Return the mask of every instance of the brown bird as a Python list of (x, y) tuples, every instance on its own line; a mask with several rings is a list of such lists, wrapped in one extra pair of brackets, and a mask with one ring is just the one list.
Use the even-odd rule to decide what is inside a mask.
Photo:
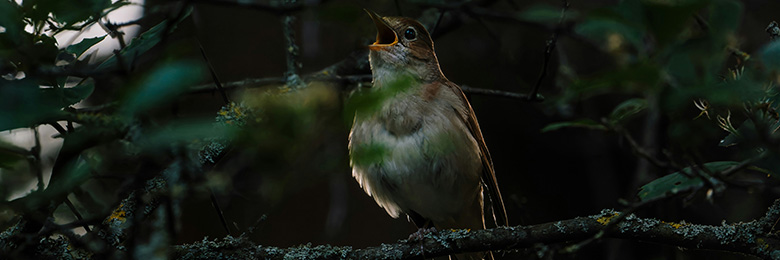
[[(383, 94), (376, 109), (357, 110), (350, 135), (349, 148), (353, 175), (362, 187), (391, 217), (396, 218), (404, 214), (419, 228), (458, 229), (486, 229), (485, 216), (490, 211), (497, 225), (507, 225), (506, 213), (496, 180), (492, 161), (473, 110), (459, 87), (444, 76), (440, 68), (430, 35), (420, 23), (412, 19), (403, 17), (382, 17), (366, 9), (378, 30), (375, 42), (368, 46), (370, 50), (369, 59), (373, 77), (372, 92)], [(479, 259), (483, 257), (483, 253), (457, 255), (461, 259)], [(486, 195), (493, 209), (484, 209)], [(488, 252), (486, 258), (493, 258)]]

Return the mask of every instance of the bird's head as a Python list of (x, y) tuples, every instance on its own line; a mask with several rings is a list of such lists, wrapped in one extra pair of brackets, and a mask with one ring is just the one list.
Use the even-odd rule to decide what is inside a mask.
[(416, 20), (404, 17), (383, 17), (369, 10), (366, 10), (377, 28), (376, 42), (368, 46), (370, 50), (369, 60), (375, 78), (379, 77), (396, 76), (406, 73), (422, 81), (433, 81), (443, 77), (439, 67), (432, 40), (427, 30)]

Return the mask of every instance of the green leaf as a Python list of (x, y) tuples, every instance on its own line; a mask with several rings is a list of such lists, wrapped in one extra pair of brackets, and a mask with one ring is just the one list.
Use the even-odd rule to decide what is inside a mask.
[[(727, 147), (742, 143), (749, 145), (747, 147), (758, 145), (763, 142), (753, 120), (749, 118), (736, 128), (736, 133), (730, 133), (717, 144), (722, 147)], [(768, 132), (766, 134), (770, 136), (777, 136), (778, 134), (777, 130), (780, 129), (780, 121), (769, 119), (769, 121), (761, 122), (767, 127), (765, 127)]]
[(72, 25), (76, 23), (84, 21), (92, 17), (97, 18), (102, 15), (102, 11), (111, 5), (111, 0), (72, 0), (68, 1), (54, 0), (45, 0), (38, 3), (37, 9), (50, 10), (51, 12), (58, 21), (67, 25)]
[[(689, 167), (682, 170), (682, 172), (676, 172), (657, 179), (641, 187), (638, 192), (638, 196), (641, 201), (647, 201), (672, 196), (677, 194), (691, 191), (701, 187), (704, 185), (704, 181), (698, 176)], [(739, 162), (729, 161), (720, 161), (718, 162), (714, 162), (704, 163), (703, 166), (711, 172), (720, 172), (739, 164)]]
[(706, 6), (711, 0), (690, 0), (660, 1), (646, 0), (642, 2), (644, 7), (648, 30), (653, 34), (660, 45), (663, 46), (676, 40), (678, 35), (684, 30), (695, 13)]
[(647, 103), (645, 99), (637, 98), (633, 98), (635, 99), (630, 99), (623, 102), (614, 108), (609, 117), (609, 121), (614, 124), (619, 123), (628, 119), (643, 111), (647, 108)]
[(94, 89), (94, 83), (90, 81), (70, 88), (59, 88), (62, 92), (62, 107), (73, 105), (87, 98), (93, 93)]
[(672, 77), (676, 80), (674, 81), (681, 86), (696, 86), (699, 82), (699, 76), (696, 71), (696, 67), (692, 60), (690, 56), (690, 52), (684, 51), (673, 53), (667, 62), (665, 71)]
[(613, 34), (617, 34), (627, 41), (637, 49), (642, 50), (644, 34), (644, 30), (629, 23), (618, 17), (592, 17), (580, 23), (574, 29), (576, 33), (593, 40), (601, 43), (601, 46), (608, 46), (608, 41)]
[(29, 127), (44, 123), (59, 114), (63, 108), (77, 103), (90, 95), (94, 89), (93, 83), (86, 83), (70, 88), (40, 88), (32, 79), (23, 79), (25, 80), (5, 81), (0, 87), (0, 131), (24, 127)]
[(0, 26), (5, 27), (5, 32), (1, 34), (7, 35), (10, 40), (16, 45), (17, 45), (21, 42), (22, 34), (25, 25), (23, 21), (19, 6), (13, 1), (0, 1)]
[(44, 106), (56, 110), (73, 105), (88, 97), (94, 90), (94, 85), (91, 81), (69, 88), (50, 88), (40, 89), (41, 100), (38, 101), (40, 106)]
[[(521, 19), (534, 22), (546, 23), (550, 24), (557, 23), (561, 20), (562, 8), (558, 6), (553, 6), (545, 4), (538, 4), (527, 8), (521, 12), (520, 17)], [(564, 16), (565, 21), (571, 20), (576, 18), (579, 14), (574, 10), (567, 10), (565, 17)]]
[(80, 56), (91, 47), (103, 40), (107, 35), (103, 35), (105, 36), (90, 38), (86, 38), (81, 41), (81, 42), (69, 46), (65, 49), (67, 52), (75, 54), (77, 58)]
[(627, 67), (608, 71), (588, 79), (578, 80), (573, 83), (571, 90), (565, 94), (572, 96), (593, 96), (601, 94), (613, 92), (630, 93), (635, 93), (654, 89), (661, 77), (661, 71), (655, 64), (642, 62), (644, 63), (633, 64)]
[[(119, 54), (122, 56), (122, 60), (125, 62), (124, 67), (127, 68), (133, 63), (133, 59), (145, 53), (162, 41), (166, 29), (169, 29), (171, 34), (176, 28), (178, 23), (190, 15), (192, 8), (189, 8), (186, 14), (179, 20), (175, 22), (173, 26), (168, 27), (169, 20), (166, 20), (156, 25), (132, 40), (126, 47), (121, 50)], [(104, 70), (117, 70), (118, 60), (115, 55), (110, 57), (102, 63), (95, 69), (99, 71)]]
[(29, 153), (26, 149), (17, 146), (6, 142), (0, 141), (0, 169), (7, 169), (11, 170), (16, 169), (18, 165), (22, 162), (26, 161), (25, 155)]
[(158, 67), (145, 76), (140, 82), (136, 90), (125, 98), (121, 112), (127, 115), (131, 115), (142, 112), (155, 107), (163, 102), (170, 101), (178, 95), (187, 91), (189, 87), (200, 82), (206, 73), (205, 69), (201, 63), (191, 61), (182, 60), (164, 64)]
[(36, 42), (27, 49), (28, 45), (23, 46), (19, 51), (24, 53), (29, 59), (27, 62), (29, 62), (28, 66), (36, 66), (42, 64), (51, 64), (53, 66), (59, 52), (57, 45), (56, 39), (53, 37), (44, 36), (40, 36)]
[(778, 71), (776, 70), (780, 70), (780, 41), (772, 41), (760, 50), (760, 56), (763, 63), (768, 69)]
[(238, 128), (234, 126), (216, 124), (211, 120), (180, 120), (178, 121), (170, 122), (164, 126), (156, 129), (151, 129), (141, 138), (137, 142), (139, 146), (146, 151), (150, 152), (157, 152), (162, 151), (174, 144), (185, 144), (199, 140), (216, 137), (229, 140)]
[(710, 32), (723, 36), (736, 30), (740, 23), (740, 18), (742, 17), (743, 5), (739, 2), (731, 0), (715, 0), (712, 5), (708, 22), (710, 28)]
[(588, 129), (601, 130), (605, 131), (608, 130), (605, 126), (593, 120), (589, 119), (582, 119), (580, 120), (563, 122), (553, 123), (546, 126), (540, 132), (548, 132), (556, 130), (563, 128), (584, 128)]

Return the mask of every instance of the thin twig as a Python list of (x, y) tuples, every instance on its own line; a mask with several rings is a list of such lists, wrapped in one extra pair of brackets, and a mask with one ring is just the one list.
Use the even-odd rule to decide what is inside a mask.
[(212, 65), (208, 58), (202, 45), (199, 40), (198, 42), (198, 46), (199, 44), (200, 51), (208, 67), (215, 85), (219, 91), (222, 97), (225, 104), (229, 104), (231, 102), (230, 101)]
[[(84, 221), (84, 219), (80, 213), (78, 211), (75, 206), (70, 200), (70, 199), (66, 197), (64, 201), (68, 208), (69, 208), (79, 221)], [(91, 232), (91, 229), (90, 229), (88, 224), (87, 223), (83, 223), (82, 227), (88, 232)]]
[[(602, 122), (604, 125), (619, 134), (627, 141), (633, 152), (635, 154), (645, 159), (654, 165), (659, 168), (666, 169), (670, 167), (669, 163), (661, 161), (651, 154), (645, 149), (639, 145), (637, 141), (633, 138), (629, 132), (623, 128), (619, 126), (608, 124), (607, 122)], [(602, 120), (606, 121), (606, 119)]]
[[(544, 58), (542, 66), (542, 70), (538, 78), (534, 87), (529, 95), (529, 99), (536, 99), (540, 87), (547, 74), (549, 62), (557, 43), (559, 31), (559, 29), (553, 31), (551, 38), (547, 41), (544, 54)], [(566, 12), (571, 4), (566, 0), (562, 0), (563, 5), (557, 28), (562, 28), (561, 27), (565, 19)]]
[(469, 94), (474, 94), (490, 96), (503, 97), (523, 100), (527, 100), (531, 102), (539, 102), (544, 101), (544, 97), (540, 96), (535, 99), (529, 99), (529, 96), (525, 94), (497, 90), (489, 89), (475, 88), (464, 85), (460, 85), (461, 89), (465, 92)]
[(500, 42), (500, 36), (491, 28), (488, 25), (481, 17), (474, 14), (470, 14), (472, 18), (476, 20), (485, 30), (491, 37), (494, 41), (499, 42)]
[(770, 39), (773, 40), (780, 39), (780, 26), (776, 21), (772, 21), (767, 27), (765, 30), (769, 35)]
[(61, 135), (63, 135), (63, 136), (68, 134), (68, 130), (67, 132), (60, 124), (56, 122), (53, 122), (49, 124)]
[(710, 31), (710, 27), (708, 22), (699, 14), (695, 14), (694, 17), (695, 20), (699, 26), (702, 31), (707, 32), (708, 32)]
[(431, 38), (433, 35), (435, 35), (436, 30), (438, 27), (446, 11), (442, 10), (439, 10), (439, 15), (434, 25), (430, 31)]
[(230, 230), (225, 217), (216, 197), (215, 193), (212, 188), (210, 196), (212, 204), (212, 205), (215, 209), (222, 225), (228, 235), (232, 236), (232, 234)]
[(37, 182), (38, 191), (43, 191), (45, 187), (44, 184), (42, 167), (41, 162), (41, 151), (42, 151), (40, 139), (40, 135), (37, 127), (33, 127), (34, 136), (35, 144), (32, 148), (29, 153), (31, 155), (30, 162), (29, 162), (32, 168), (35, 172), (37, 177), (38, 183)]

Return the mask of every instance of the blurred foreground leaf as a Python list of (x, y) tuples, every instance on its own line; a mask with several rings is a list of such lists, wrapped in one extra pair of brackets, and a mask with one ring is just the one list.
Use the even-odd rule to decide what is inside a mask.
[(695, 13), (709, 4), (711, 0), (681, 0), (677, 1), (640, 1), (643, 3), (645, 12), (644, 13), (649, 31), (653, 34), (660, 45), (665, 45), (671, 43), (676, 40), (678, 35), (682, 33)]
[(183, 120), (166, 124), (165, 126), (156, 129), (152, 129), (139, 140), (137, 142), (141, 148), (148, 152), (163, 151), (168, 147), (177, 144), (187, 144), (201, 140), (216, 137), (224, 138), (226, 140), (230, 140), (238, 127), (230, 125), (215, 124), (212, 120)]
[(585, 95), (589, 97), (613, 92), (622, 93), (635, 93), (650, 90), (654, 90), (661, 78), (661, 70), (655, 65), (651, 63), (640, 63), (634, 64), (627, 67), (605, 72), (587, 79), (575, 81), (572, 87), (572, 91), (568, 91), (566, 94), (573, 98), (578, 96)]
[(205, 70), (202, 64), (197, 62), (181, 60), (174, 62), (164, 64), (156, 68), (142, 79), (135, 90), (125, 98), (124, 104), (121, 108), (121, 112), (126, 115), (133, 115), (151, 109), (164, 102), (169, 102), (180, 94), (186, 92), (190, 86), (194, 85), (200, 82), (205, 74)]
[(548, 132), (556, 130), (563, 128), (584, 128), (598, 130), (604, 130), (604, 131), (608, 130), (605, 126), (593, 120), (589, 119), (582, 119), (580, 120), (563, 122), (553, 123), (546, 126), (540, 132)]
[(71, 45), (66, 48), (66, 51), (73, 54), (78, 58), (80, 56), (91, 47), (103, 40), (107, 35), (91, 38), (86, 38), (84, 39), (80, 42), (76, 44)]
[(3, 141), (0, 141), (0, 169), (15, 169), (18, 164), (26, 160), (26, 154), (30, 154), (27, 150), (10, 143), (7, 143)]
[[(687, 192), (702, 187), (704, 184), (704, 180), (699, 177), (689, 166), (680, 172), (676, 172), (657, 179), (641, 187), (638, 192), (638, 196), (641, 201), (647, 201), (675, 195), (680, 193)], [(719, 162), (714, 162), (704, 163), (703, 165), (709, 172), (720, 172), (739, 164), (739, 162), (731, 161), (721, 161)]]
[[(117, 67), (119, 59), (115, 55), (110, 57), (102, 63), (96, 68), (97, 71), (116, 70), (123, 67), (127, 68), (131, 67), (135, 58), (145, 53), (161, 42), (164, 37), (166, 37), (166, 33), (172, 33), (180, 22), (189, 16), (193, 8), (188, 8), (185, 14), (171, 25), (169, 25), (170, 21), (166, 20), (156, 25), (132, 40), (126, 47), (119, 52), (124, 63), (121, 67)], [(166, 29), (170, 31), (166, 32), (165, 33)]]
[(780, 41), (772, 41), (761, 49), (760, 54), (761, 59), (764, 64), (768, 69), (773, 70), (780, 70)]
[[(7, 37), (12, 43), (10, 45), (20, 44), (21, 39), (21, 35), (24, 30), (25, 25), (23, 21), (19, 6), (13, 1), (0, 1), (0, 27), (6, 28), (4, 33), (0, 33), (0, 40)], [(5, 43), (0, 43), (0, 48), (7, 44)]]
[(396, 78), (386, 85), (382, 86), (374, 86), (370, 88), (360, 90), (351, 96), (347, 101), (344, 111), (344, 120), (351, 124), (353, 119), (356, 116), (371, 116), (375, 112), (382, 108), (387, 100), (393, 98), (400, 93), (410, 88), (414, 83), (414, 77), (407, 75), (403, 75)]
[(42, 0), (37, 2), (36, 9), (43, 10), (50, 10), (54, 16), (58, 21), (67, 25), (72, 25), (79, 22), (84, 21), (92, 17), (97, 18), (101, 16), (103, 10), (111, 5), (111, 0), (72, 0), (68, 1), (54, 0)]
[[(530, 21), (544, 23), (552, 24), (557, 23), (560, 21), (562, 13), (562, 8), (559, 6), (555, 6), (544, 4), (538, 4), (524, 9), (520, 14), (520, 18)], [(564, 16), (565, 21), (566, 21), (578, 18), (578, 13), (574, 10), (567, 10), (565, 17)]]
[(643, 111), (647, 108), (647, 103), (645, 99), (637, 98), (633, 98), (635, 99), (630, 99), (623, 102), (614, 108), (609, 117), (610, 123), (615, 124), (620, 123), (626, 120), (631, 118), (639, 113)]
[(94, 89), (93, 83), (85, 83), (69, 88), (40, 88), (33, 80), (25, 79), (21, 80), (7, 81), (0, 85), (0, 121), (0, 131), (37, 125), (53, 119), (63, 108), (77, 103), (90, 95)]
[(351, 164), (354, 166), (367, 166), (375, 164), (380, 163), (388, 156), (388, 150), (383, 144), (379, 143), (372, 143), (368, 144), (364, 144), (355, 146), (351, 148), (350, 154)]
[(645, 37), (645, 19), (642, 7), (638, 1), (633, 0), (631, 1), (623, 1), (616, 7), (598, 9), (589, 13), (582, 22), (579, 22), (574, 29), (576, 33), (584, 36), (602, 44), (600, 46), (609, 46), (610, 38), (619, 35), (621, 39), (626, 39), (636, 50), (643, 50), (643, 40)]

